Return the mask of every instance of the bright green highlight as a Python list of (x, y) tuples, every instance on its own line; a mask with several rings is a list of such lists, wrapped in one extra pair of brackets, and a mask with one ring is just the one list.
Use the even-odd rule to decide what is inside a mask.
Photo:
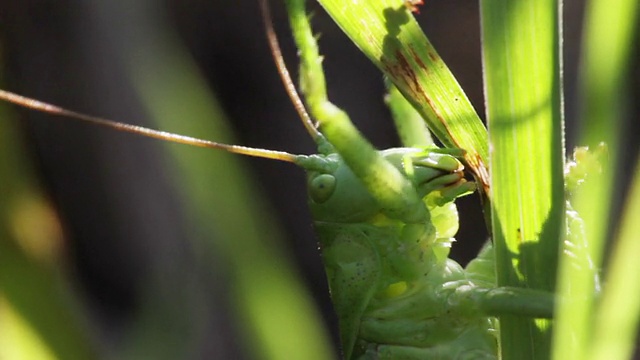
[(636, 337), (640, 315), (640, 263), (637, 259), (637, 255), (640, 254), (640, 224), (638, 220), (640, 216), (640, 160), (636, 165), (635, 174), (623, 213), (623, 217), (614, 251), (611, 257), (611, 265), (607, 270), (605, 281), (606, 290), (603, 294), (594, 318), (594, 327), (593, 340), (588, 358), (595, 360), (620, 359), (629, 359), (633, 354), (636, 344)]
[[(615, 170), (618, 165), (618, 138), (628, 94), (627, 74), (629, 70), (632, 41), (637, 27), (639, 4), (637, 0), (592, 0), (587, 3), (583, 40), (580, 82), (584, 86), (580, 93), (581, 115), (583, 122), (579, 143), (592, 148), (602, 142), (608, 143), (609, 151), (608, 161), (602, 163), (602, 175), (589, 178), (583, 186), (571, 196), (571, 203), (584, 222), (585, 232), (584, 240), (591, 259), (597, 268), (601, 266), (608, 228), (613, 222), (610, 214), (612, 194), (620, 191), (613, 188)], [(601, 357), (609, 337), (596, 337), (596, 333), (615, 327), (616, 317), (612, 315), (609, 323), (604, 308), (600, 309), (593, 300), (593, 276), (589, 272), (575, 271), (569, 263), (563, 261), (559, 279), (559, 293), (566, 301), (558, 303), (553, 359)], [(633, 334), (623, 334), (624, 328), (616, 328), (615, 332), (621, 340)], [(620, 311), (628, 310), (630, 318), (635, 309), (620, 307)], [(604, 282), (604, 297), (609, 298), (608, 290)], [(623, 265), (611, 262), (612, 270)], [(618, 296), (635, 296), (630, 293), (622, 295), (618, 292)], [(606, 277), (615, 283), (620, 280)], [(595, 319), (594, 314), (601, 314)], [(620, 347), (617, 351), (625, 352)]]
[(51, 360), (58, 358), (49, 346), (27, 321), (11, 305), (6, 299), (0, 297), (0, 317), (2, 320), (0, 323), (0, 349), (0, 358), (5, 359), (27, 360), (28, 359)]
[[(564, 198), (563, 193), (563, 124), (560, 106), (561, 100), (559, 66), (559, 25), (558, 4), (552, 0), (529, 1), (483, 0), (481, 4), (484, 74), (489, 134), (492, 150), (491, 164), (492, 222), (497, 264), (498, 284), (502, 286), (519, 286), (550, 291), (554, 289), (557, 255), (563, 229)], [(550, 351), (550, 335), (547, 324), (515, 317), (500, 317), (502, 357), (508, 359), (547, 359)]]

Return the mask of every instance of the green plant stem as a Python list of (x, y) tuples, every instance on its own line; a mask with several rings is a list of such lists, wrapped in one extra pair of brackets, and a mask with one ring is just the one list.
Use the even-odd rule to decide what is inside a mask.
[[(561, 97), (559, 54), (558, 2), (551, 0), (532, 1), (482, 0), (481, 6), (484, 73), (489, 135), (492, 152), (491, 162), (492, 224), (496, 254), (498, 285), (553, 291), (556, 273), (557, 255), (563, 227), (564, 202), (563, 189), (563, 159)], [(547, 359), (550, 351), (550, 323), (503, 315), (500, 319), (501, 355), (503, 359)]]

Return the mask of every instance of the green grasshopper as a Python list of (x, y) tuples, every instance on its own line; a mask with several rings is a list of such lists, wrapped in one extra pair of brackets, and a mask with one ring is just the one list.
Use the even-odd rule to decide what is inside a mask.
[[(454, 200), (473, 191), (475, 185), (463, 179), (463, 165), (448, 151), (426, 146), (429, 142), (404, 138), (405, 146), (425, 146), (421, 148), (401, 148), (377, 151), (362, 137), (344, 112), (328, 101), (321, 61), (302, 1), (288, 1), (292, 28), (301, 56), (302, 91), (317, 127), (306, 113), (285, 68), (269, 20), (267, 31), (280, 72), (307, 129), (318, 145), (319, 155), (308, 156), (222, 144), (95, 118), (2, 91), (1, 98), (35, 109), (151, 137), (193, 145), (221, 149), (236, 153), (292, 162), (306, 170), (309, 199), (335, 309), (339, 319), (343, 354), (346, 359), (497, 358), (496, 322), (491, 316), (509, 313), (519, 315), (545, 317), (550, 315), (551, 302), (546, 295), (517, 289), (494, 288), (491, 247), (487, 247), (465, 270), (448, 257), (449, 247), (457, 229), (458, 220)], [(401, 97), (392, 95), (392, 109), (408, 108)], [(268, 9), (262, 0), (263, 11), (268, 15)], [(395, 119), (405, 124), (407, 119)]]

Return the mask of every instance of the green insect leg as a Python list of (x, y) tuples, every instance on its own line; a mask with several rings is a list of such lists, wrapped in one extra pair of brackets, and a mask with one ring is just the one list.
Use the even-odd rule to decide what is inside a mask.
[(311, 114), (318, 123), (321, 131), (375, 199), (384, 207), (387, 216), (409, 223), (418, 223), (425, 222), (429, 215), (415, 189), (403, 174), (383, 157), (359, 132), (352, 123), (347, 114), (329, 101), (326, 92), (326, 83), (316, 40), (312, 32), (305, 10), (304, 0), (286, 0), (292, 31), (301, 56), (300, 76), (301, 87)]
[(490, 316), (512, 315), (536, 318), (552, 318), (556, 299), (553, 293), (541, 290), (510, 287), (496, 287), (496, 278), (494, 260), (494, 249), (491, 243), (487, 243), (481, 250), (478, 256), (468, 264), (465, 269), (466, 277), (474, 286), (461, 286), (449, 300), (453, 307), (460, 309), (464, 309), (468, 312), (478, 312)]

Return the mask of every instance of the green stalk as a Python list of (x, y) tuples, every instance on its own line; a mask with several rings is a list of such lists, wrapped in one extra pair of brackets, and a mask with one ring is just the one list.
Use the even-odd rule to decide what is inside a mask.
[(629, 359), (633, 354), (640, 316), (640, 264), (637, 260), (637, 254), (640, 254), (640, 224), (637, 220), (640, 216), (640, 161), (638, 161), (632, 186), (627, 202), (616, 248), (613, 252), (605, 281), (606, 289), (601, 300), (597, 311), (594, 316), (594, 321), (592, 341), (589, 353), (591, 359), (605, 360), (610, 359)]
[[(491, 169), (492, 211), (492, 225), (496, 250), (496, 265), (499, 286), (512, 286), (554, 291), (558, 249), (563, 229), (564, 200), (563, 191), (563, 121), (561, 109), (561, 90), (559, 42), (559, 17), (558, 4), (553, 0), (482, 0), (481, 7), (485, 92), (490, 143), (492, 147)], [(550, 355), (550, 321), (502, 316), (500, 320), (500, 346), (502, 359), (546, 359)]]
[(392, 114), (397, 131), (402, 144), (407, 147), (420, 147), (433, 146), (434, 142), (428, 129), (421, 116), (400, 92), (397, 87), (388, 81), (385, 81), (388, 91), (385, 100)]
[[(639, 7), (637, 0), (593, 0), (588, 4), (586, 17), (582, 64), (580, 77), (583, 87), (581, 97), (583, 125), (580, 144), (592, 146), (605, 141), (609, 146), (609, 161), (602, 166), (602, 175), (590, 179), (570, 198), (574, 208), (583, 219), (585, 228), (585, 240), (590, 258), (596, 268), (601, 266), (608, 228), (611, 226), (611, 195), (618, 190), (613, 189), (613, 176), (618, 156), (617, 146), (627, 92), (624, 85), (629, 66), (631, 43), (636, 25)], [(593, 323), (596, 310), (593, 297), (594, 275), (587, 271), (577, 271), (567, 263), (562, 263), (559, 280), (559, 291), (565, 301), (559, 302), (556, 334), (554, 341), (554, 359), (579, 358), (624, 358), (607, 355), (601, 357), (603, 347), (610, 337), (598, 338), (594, 333), (610, 327), (616, 320), (614, 316), (608, 324), (605, 306), (611, 296), (605, 282), (605, 295), (599, 311), (598, 325)], [(630, 335), (617, 328), (613, 333), (622, 338)], [(618, 310), (625, 312), (627, 308), (621, 305)], [(621, 264), (613, 263), (612, 268), (616, 269)], [(616, 296), (627, 297), (623, 291)]]

